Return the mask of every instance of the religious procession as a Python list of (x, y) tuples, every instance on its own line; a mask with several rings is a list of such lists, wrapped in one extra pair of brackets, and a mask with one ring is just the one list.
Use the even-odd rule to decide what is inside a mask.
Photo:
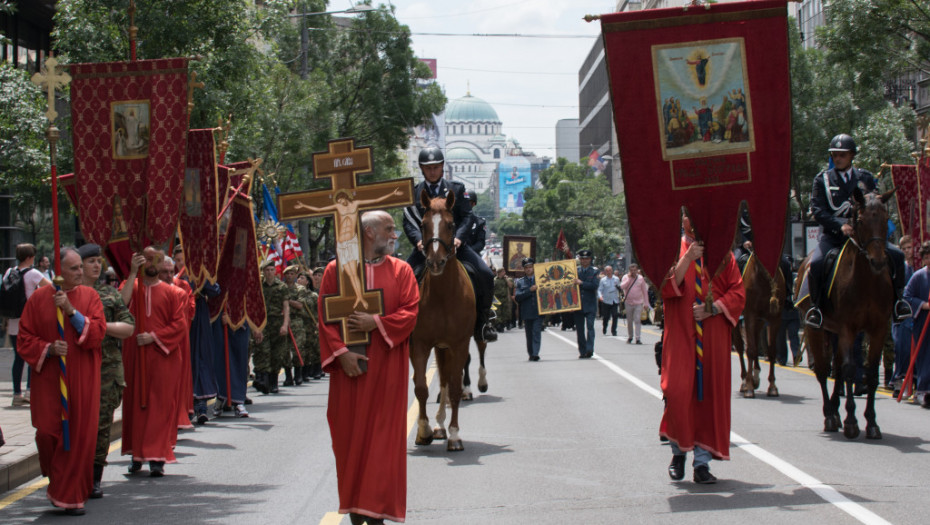
[[(508, 6), (324, 1), (0, 0), (0, 522), (41, 523), (82, 516), (98, 523), (562, 523), (803, 522), (922, 523), (930, 472), (918, 465), (930, 448), (930, 339), (930, 223), (922, 194), (930, 168), (926, 98), (925, 11), (904, 2), (723, 1), (681, 0), (556, 3), (545, 16)], [(474, 83), (496, 103), (476, 98), (466, 76), (551, 74), (561, 63), (574, 63), (566, 106), (531, 79), (513, 104), (499, 77)], [(539, 49), (512, 48), (534, 72), (460, 68), (488, 40), (539, 41)], [(547, 138), (522, 142), (502, 132), (504, 114), (520, 129), (546, 128)], [(476, 33), (437, 33), (450, 16)], [(915, 44), (903, 52), (867, 59), (903, 39)], [(852, 43), (843, 35), (866, 28), (872, 42)], [(465, 54), (448, 38), (477, 38)], [(465, 97), (446, 98), (462, 76)], [(539, 29), (503, 33), (507, 23)]]

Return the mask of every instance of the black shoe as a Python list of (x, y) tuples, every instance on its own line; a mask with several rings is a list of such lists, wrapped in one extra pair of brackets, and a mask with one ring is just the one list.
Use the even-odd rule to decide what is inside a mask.
[(822, 328), (823, 318), (822, 313), (818, 307), (812, 306), (807, 312), (805, 316), (805, 323), (809, 326), (818, 329)]
[(615, 337), (617, 336), (617, 332), (612, 332), (611, 335)]
[(83, 508), (66, 508), (68, 509), (64, 509), (64, 514), (70, 516), (81, 516), (85, 515), (85, 509)]
[(205, 413), (201, 413), (197, 415), (196, 422), (199, 425), (203, 425), (208, 422), (209, 418), (208, 417)]
[(686, 455), (682, 454), (683, 455), (674, 455), (668, 467), (668, 473), (671, 479), (678, 482), (684, 478), (684, 474)]
[(269, 392), (270, 374), (264, 373), (257, 373), (255, 378), (253, 382), (253, 386), (260, 392), (264, 394), (268, 394)]
[(530, 360), (535, 362), (540, 360), (540, 357), (537, 355), (530, 357)]
[(903, 300), (899, 299), (894, 306), (894, 316), (896, 321), (902, 321), (908, 318), (913, 317), (913, 313), (909, 303)]
[(252, 399), (246, 396), (245, 399), (245, 405), (252, 405), (253, 403)]
[(702, 465), (694, 469), (693, 480), (695, 483), (702, 484), (713, 484), (717, 482), (717, 478), (710, 473), (708, 466)]
[(98, 499), (103, 497), (103, 493), (101, 487), (101, 483), (104, 466), (95, 464), (93, 467), (93, 481), (92, 490), (90, 494), (89, 493), (89, 498), (94, 499)]
[(158, 461), (150, 461), (150, 477), (164, 477), (164, 462)]
[(607, 333), (607, 329), (605, 326), (602, 331), (603, 335), (606, 335)]
[(297, 366), (293, 368), (294, 384), (298, 386), (301, 385), (304, 381), (302, 373), (302, 367)]
[(853, 395), (856, 396), (862, 396), (867, 394), (868, 393), (868, 389), (866, 386), (862, 385), (857, 385), (854, 387), (854, 391)]
[(632, 344), (632, 338), (628, 338), (627, 341), (628, 344)]
[(270, 378), (269, 382), (270, 384), (268, 389), (270, 393), (275, 394), (279, 393), (278, 380), (278, 374), (271, 375), (273, 374), (267, 374)]
[(294, 386), (294, 380), (290, 378), (286, 378), (282, 386), (286, 386), (284, 387), (290, 386)]
[(635, 344), (639, 345), (643, 344), (642, 343), (640, 339), (636, 339)]
[(142, 462), (133, 460), (130, 465), (128, 471), (131, 474), (138, 472), (142, 469)]

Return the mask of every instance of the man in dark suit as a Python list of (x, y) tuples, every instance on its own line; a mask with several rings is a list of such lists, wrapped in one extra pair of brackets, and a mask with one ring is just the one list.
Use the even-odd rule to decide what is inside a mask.
[[(809, 283), (811, 306), (805, 316), (805, 322), (816, 328), (821, 328), (823, 317), (820, 307), (824, 304), (823, 277), (823, 263), (825, 255), (832, 249), (842, 246), (850, 236), (854, 235), (854, 229), (849, 220), (852, 216), (851, 196), (857, 186), (864, 194), (876, 190), (875, 179), (870, 172), (851, 166), (858, 148), (853, 138), (846, 134), (839, 134), (830, 141), (829, 151), (835, 167), (819, 173), (813, 182), (810, 207), (812, 214), (822, 230), (817, 246), (812, 252), (810, 257)], [(886, 250), (892, 263), (891, 268), (895, 296), (894, 315), (898, 320), (911, 316), (910, 306), (900, 298), (905, 283), (904, 254), (898, 248), (886, 242)]]
[(403, 224), (406, 236), (415, 249), (407, 261), (417, 274), (424, 264), (425, 258), (421, 227), (422, 218), (425, 211), (421, 204), (420, 193), (426, 191), (430, 198), (445, 197), (451, 191), (455, 197), (452, 212), (456, 230), (454, 241), (455, 250), (458, 260), (471, 266), (476, 271), (475, 288), (477, 315), (475, 327), (475, 338), (480, 341), (496, 341), (497, 334), (489, 320), (491, 316), (491, 307), (493, 300), (493, 285), (494, 275), (485, 263), (469, 246), (467, 242), (472, 222), (471, 204), (466, 197), (463, 183), (443, 179), (444, 157), (440, 149), (436, 147), (429, 147), (419, 153), (419, 165), (425, 179), (414, 187), (414, 204), (405, 208)]
[(599, 283), (598, 276), (599, 270), (591, 264), (592, 254), (591, 250), (584, 249), (577, 252), (580, 264), (575, 282), (580, 288), (580, 295), (581, 309), (574, 312), (576, 336), (579, 354), (579, 358), (593, 358), (595, 332), (594, 325), (597, 308), (597, 290)]
[(539, 354), (541, 342), (542, 319), (539, 315), (537, 300), (537, 286), (535, 282), (534, 269), (535, 262), (533, 258), (527, 257), (522, 260), (525, 276), (516, 280), (515, 285), (515, 300), (519, 305), (520, 317), (523, 321), (526, 337), (527, 352), (530, 361), (539, 361)]

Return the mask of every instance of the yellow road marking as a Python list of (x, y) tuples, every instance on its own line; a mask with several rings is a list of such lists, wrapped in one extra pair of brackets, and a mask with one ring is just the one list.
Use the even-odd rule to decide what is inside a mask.
[(26, 487), (25, 487), (14, 492), (1, 500), (0, 501), (0, 510), (22, 499), (43, 487), (47, 486), (49, 482), (47, 477), (43, 477), (43, 478)]

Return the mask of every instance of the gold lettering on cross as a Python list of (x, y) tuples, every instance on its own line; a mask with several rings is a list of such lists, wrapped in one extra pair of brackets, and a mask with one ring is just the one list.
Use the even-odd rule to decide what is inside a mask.
[(70, 74), (58, 71), (58, 61), (54, 56), (50, 56), (46, 60), (40, 72), (33, 75), (31, 81), (37, 85), (47, 90), (48, 96), (48, 109), (45, 114), (50, 123), (53, 123), (59, 114), (55, 111), (55, 92), (56, 88), (61, 88), (67, 85), (71, 80)]
[(383, 314), (382, 296), (380, 290), (367, 290), (364, 279), (363, 253), (361, 242), (360, 213), (371, 209), (404, 206), (412, 204), (413, 182), (410, 178), (360, 185), (356, 177), (371, 170), (371, 147), (355, 148), (353, 139), (340, 139), (329, 142), (328, 151), (313, 154), (314, 178), (331, 180), (331, 189), (281, 194), (278, 198), (278, 216), (280, 221), (335, 215), (336, 246), (339, 289), (338, 294), (323, 296), (325, 323), (340, 322), (343, 340), (347, 345), (368, 343), (369, 333), (348, 331), (346, 320), (355, 310), (375, 314)]

